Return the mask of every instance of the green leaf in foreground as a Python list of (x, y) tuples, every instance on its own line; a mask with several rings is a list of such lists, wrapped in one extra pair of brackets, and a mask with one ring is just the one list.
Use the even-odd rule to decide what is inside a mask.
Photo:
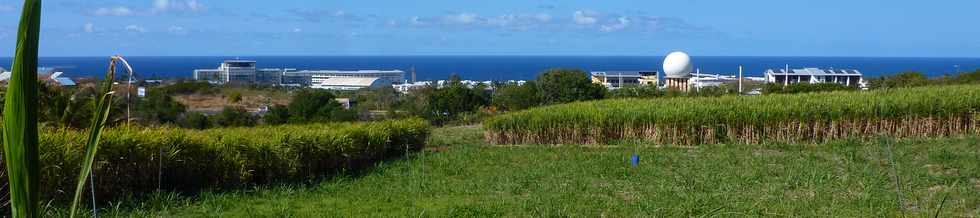
[(40, 194), (38, 189), (40, 170), (38, 143), (38, 127), (37, 64), (37, 56), (40, 30), (41, 0), (25, 0), (18, 31), (16, 49), (12, 66), (12, 72), (5, 98), (3, 117), (3, 129), (4, 155), (8, 174), (12, 217), (40, 217), (39, 199)]
[(115, 72), (116, 56), (110, 62), (109, 69), (100, 88), (99, 96), (101, 96), (96, 107), (90, 129), (90, 133), (86, 145), (86, 152), (80, 170), (77, 184), (69, 216), (74, 217), (76, 213), (78, 204), (79, 204), (84, 187), (92, 169), (96, 153), (97, 153), (99, 141), (109, 114), (113, 93), (111, 87)]

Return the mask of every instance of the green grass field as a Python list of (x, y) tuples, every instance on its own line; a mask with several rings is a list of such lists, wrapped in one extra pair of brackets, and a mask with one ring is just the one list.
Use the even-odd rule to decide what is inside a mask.
[[(139, 203), (121, 201), (120, 207), (103, 210), (99, 216), (228, 217), (401, 217), (410, 216), (433, 217), (460, 216), (550, 217), (559, 216), (586, 217), (615, 217), (688, 216), (711, 217), (749, 216), (860, 217), (933, 216), (942, 202), (941, 217), (980, 215), (980, 136), (946, 139), (902, 141), (891, 147), (875, 143), (845, 141), (821, 145), (720, 145), (689, 147), (634, 146), (626, 144), (602, 146), (492, 146), (484, 144), (480, 127), (448, 127), (434, 130), (428, 152), (380, 165), (362, 175), (331, 179), (315, 185), (266, 187), (230, 193), (207, 193), (195, 198), (162, 196)], [(643, 157), (638, 168), (630, 167), (628, 159), (635, 151)], [(896, 184), (893, 168), (901, 181)]]

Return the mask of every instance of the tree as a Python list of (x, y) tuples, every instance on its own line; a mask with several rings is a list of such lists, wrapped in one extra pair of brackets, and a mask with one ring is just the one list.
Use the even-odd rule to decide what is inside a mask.
[(227, 127), (244, 126), (253, 126), (257, 123), (255, 117), (250, 114), (244, 107), (238, 107), (226, 106), (219, 114), (215, 116), (214, 121), (217, 126)]
[(883, 76), (876, 78), (870, 79), (869, 83), (869, 89), (877, 89), (900, 88), (923, 86), (932, 83), (923, 73), (919, 72), (910, 71), (908, 72), (902, 72), (894, 75), (888, 76)]
[(175, 100), (165, 92), (157, 90), (151, 90), (146, 97), (138, 100), (139, 102), (136, 108), (136, 114), (148, 123), (156, 123), (160, 124), (171, 123), (176, 123), (180, 115), (186, 111), (186, 106)]
[(506, 110), (513, 111), (525, 109), (532, 107), (537, 106), (541, 103), (540, 99), (541, 95), (538, 91), (537, 83), (533, 81), (526, 81), (523, 85), (515, 83), (498, 84), (492, 97), (493, 99), (493, 105)]
[(459, 114), (465, 112), (471, 112), (483, 106), (487, 106), (489, 101), (489, 97), (484, 91), (486, 87), (481, 85), (471, 88), (460, 82), (458, 78), (452, 80), (443, 87), (435, 89), (428, 98), (428, 102), (426, 105), (426, 117), (437, 124), (441, 124), (454, 118)]
[(540, 98), (542, 104), (555, 104), (600, 99), (604, 98), (607, 90), (602, 85), (593, 83), (591, 81), (585, 72), (581, 70), (555, 69), (550, 69), (538, 76), (537, 81)]
[(290, 115), (287, 107), (283, 105), (273, 105), (269, 110), (263, 117), (263, 122), (268, 125), (278, 125), (288, 123)]
[(968, 72), (962, 73), (956, 76), (952, 79), (952, 82), (958, 84), (969, 84), (980, 83), (980, 69), (979, 69), (972, 72)]
[(189, 113), (184, 115), (180, 122), (180, 126), (185, 128), (200, 129), (204, 129), (211, 128), (212, 124), (209, 118), (205, 115), (197, 112)]
[(631, 86), (624, 86), (618, 89), (614, 90), (610, 90), (608, 94), (610, 98), (650, 98), (663, 97), (666, 95), (666, 91), (662, 90), (655, 86), (651, 85), (640, 85), (638, 86), (635, 85)]
[(345, 114), (341, 113), (344, 109), (340, 103), (335, 100), (335, 96), (329, 92), (321, 90), (304, 89), (298, 91), (293, 95), (293, 99), (288, 106), (289, 118), (290, 122), (298, 123), (313, 122), (340, 121), (347, 121), (352, 120)]
[(842, 91), (846, 91), (857, 90), (856, 87), (841, 85), (843, 84), (831, 83), (818, 83), (814, 84), (804, 83), (791, 84), (787, 85), (775, 83), (767, 83), (763, 88), (762, 92), (766, 94), (773, 94), (782, 93), (786, 94), (803, 93), (819, 92)]

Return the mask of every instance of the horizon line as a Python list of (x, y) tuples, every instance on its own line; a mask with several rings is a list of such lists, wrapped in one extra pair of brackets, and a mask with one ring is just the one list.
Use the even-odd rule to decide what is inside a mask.
[[(511, 55), (507, 54), (376, 54), (328, 55), (283, 55), (276, 54), (272, 55), (130, 55), (124, 57), (224, 57), (228, 57), (232, 58), (237, 57), (664, 57), (667, 55), (596, 55), (574, 54), (561, 54), (557, 55), (541, 54), (515, 54)], [(770, 58), (911, 58), (934, 59), (980, 59), (980, 57), (960, 56), (840, 56), (818, 55), (789, 55), (785, 56), (767, 55), (690, 55), (693, 57), (747, 57)], [(53, 56), (40, 56), (37, 58), (82, 58), (111, 57), (111, 55), (102, 56), (94, 55), (72, 55), (60, 56), (57, 55)], [(11, 56), (0, 56), (0, 58), (14, 58)]]

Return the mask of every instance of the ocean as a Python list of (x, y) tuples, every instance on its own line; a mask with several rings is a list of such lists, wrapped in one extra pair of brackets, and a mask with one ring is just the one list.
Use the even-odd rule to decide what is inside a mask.
[[(412, 67), (416, 72), (418, 80), (433, 80), (444, 79), (455, 73), (468, 80), (531, 80), (542, 71), (552, 68), (571, 68), (589, 71), (638, 70), (661, 70), (663, 56), (388, 56), (282, 56), (200, 57), (162, 57), (140, 56), (127, 58), (140, 78), (190, 78), (194, 69), (212, 69), (217, 67), (221, 61), (231, 59), (256, 60), (259, 68), (284, 68), (338, 70), (379, 69), (383, 70), (398, 69), (408, 72), (405, 79), (410, 79)], [(905, 71), (919, 71), (931, 76), (941, 76), (956, 72), (956, 65), (962, 71), (972, 71), (980, 68), (980, 58), (908, 58), (876, 57), (751, 57), (693, 56), (694, 65), (704, 73), (736, 75), (740, 64), (744, 66), (744, 76), (761, 76), (766, 69), (773, 68), (783, 69), (787, 64), (792, 68), (814, 67), (821, 68), (844, 68), (861, 70), (867, 78)], [(39, 66), (59, 69), (72, 77), (102, 76), (107, 68), (109, 57), (40, 57)], [(9, 69), (11, 57), (0, 58), (0, 67)]]

